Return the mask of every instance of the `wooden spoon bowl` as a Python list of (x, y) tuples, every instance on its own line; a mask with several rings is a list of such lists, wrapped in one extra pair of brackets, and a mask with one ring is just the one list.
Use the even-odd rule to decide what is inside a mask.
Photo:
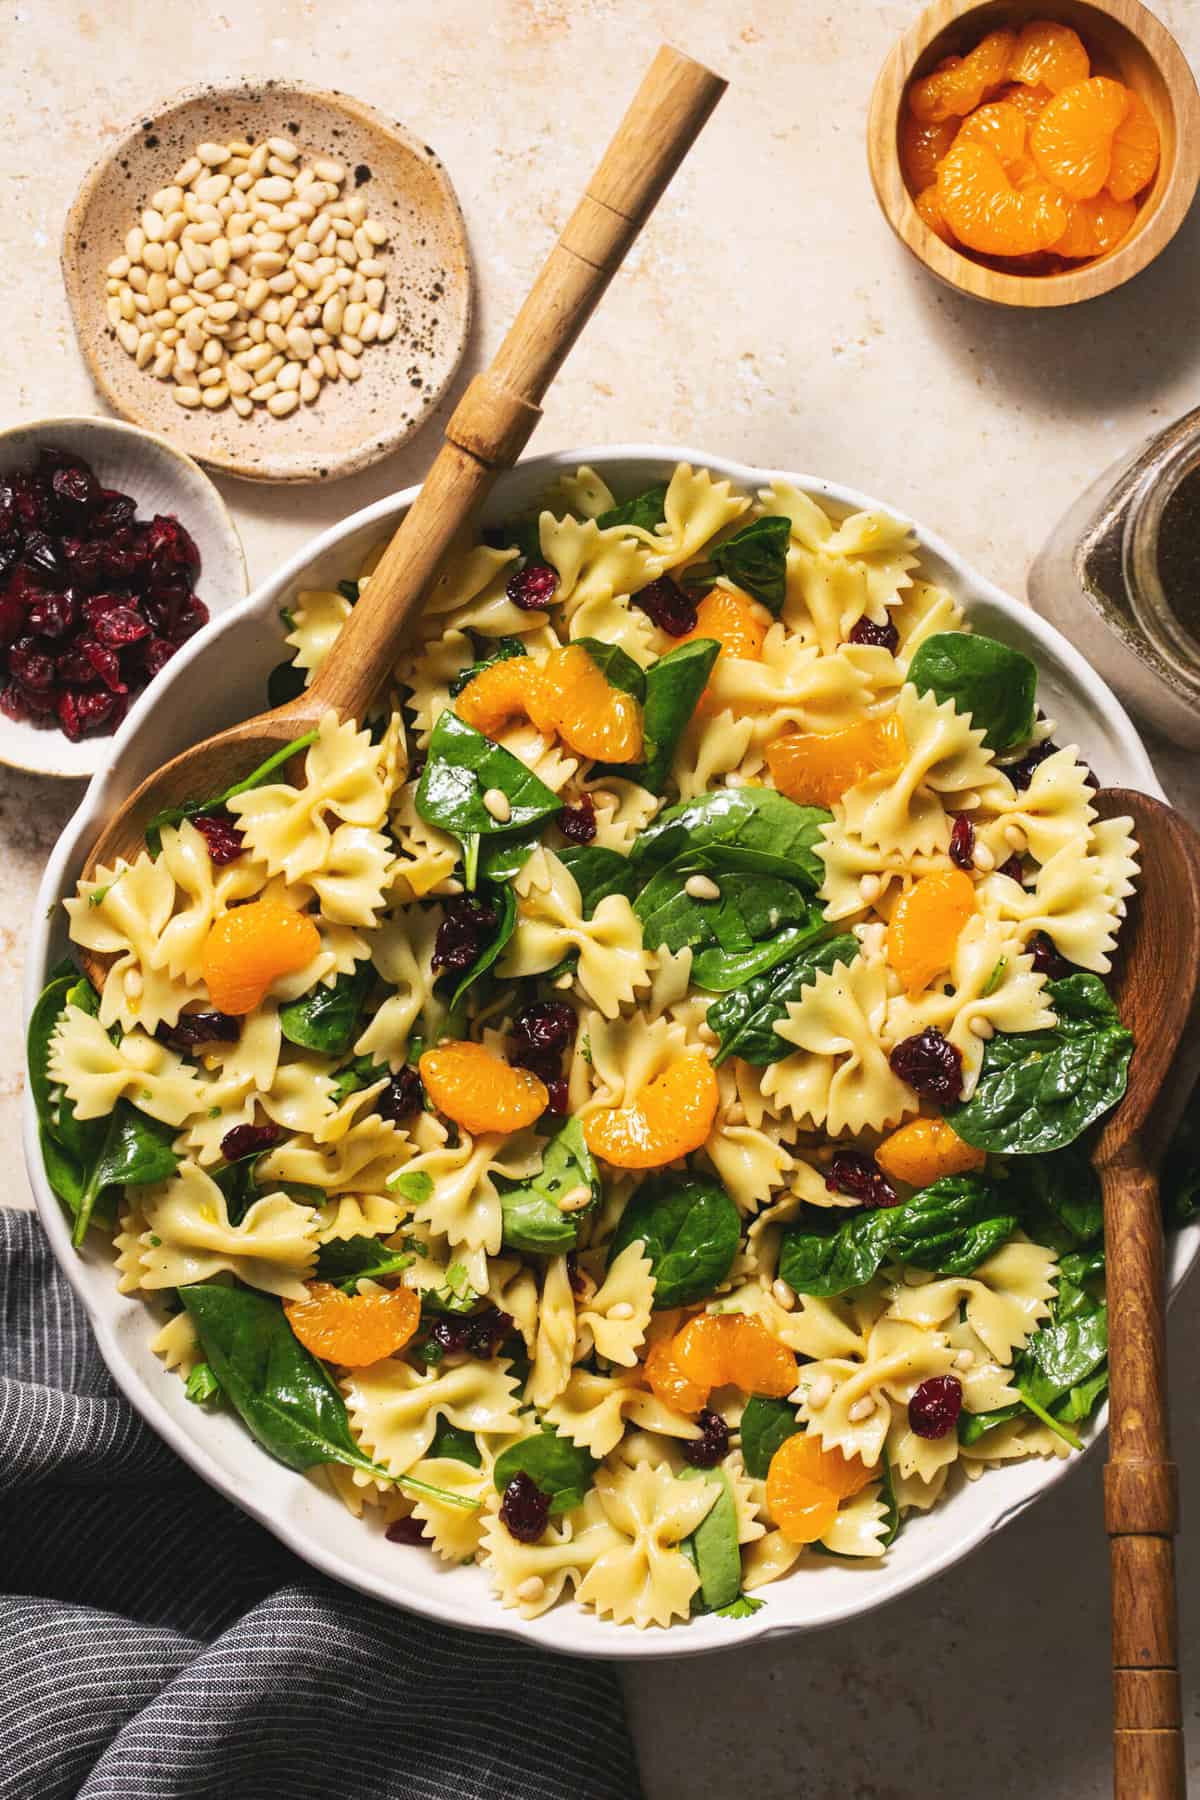
[[(1073, 304), (1112, 291), (1146, 267), (1172, 239), (1186, 215), (1200, 181), (1200, 97), (1189, 65), (1173, 36), (1138, 0), (961, 0), (934, 0), (893, 47), (876, 82), (870, 105), (867, 148), (872, 183), (885, 218), (906, 248), (940, 280), (964, 293), (1001, 305), (1032, 308)], [(942, 241), (920, 218), (901, 169), (898, 134), (910, 79), (928, 73), (945, 55), (963, 54), (996, 28), (1018, 29), (1033, 20), (1046, 17), (1072, 26), (1085, 42), (1097, 71), (1114, 76), (1142, 96), (1158, 127), (1161, 144), (1160, 166), (1148, 192), (1140, 198), (1138, 217), (1123, 242), (1105, 256), (1059, 274), (1021, 275), (987, 267)]]

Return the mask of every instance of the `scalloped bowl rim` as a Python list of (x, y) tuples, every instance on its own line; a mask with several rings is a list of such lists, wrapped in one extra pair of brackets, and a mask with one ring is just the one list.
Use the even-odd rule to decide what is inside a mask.
[[(767, 1605), (738, 1625), (709, 1616), (646, 1632), (610, 1623), (566, 1601), (531, 1622), (500, 1606), (480, 1568), (448, 1566), (387, 1543), (381, 1532), (353, 1519), (333, 1496), (268, 1458), (235, 1418), (194, 1408), (149, 1349), (153, 1316), (140, 1300), (118, 1294), (108, 1251), (73, 1252), (65, 1219), (43, 1173), (33, 1104), (27, 1089), (23, 1104), (24, 1151), (40, 1217), (56, 1257), (88, 1312), (105, 1363), (129, 1401), (191, 1468), (318, 1570), (373, 1597), (458, 1626), (516, 1638), (567, 1654), (624, 1659), (699, 1654), (841, 1623), (897, 1598), (951, 1566), (1067, 1475), (1078, 1459), (1009, 1463), (912, 1520), (885, 1560), (878, 1564), (804, 1560), (793, 1574), (761, 1591)], [(49, 861), (39, 892), (25, 979), (24, 1006), (28, 1015), (63, 939), (53, 918), (114, 798), (134, 778), (117, 776), (143, 732), (148, 743), (156, 710), (164, 721), (147, 766), (181, 746), (166, 705), (172, 689), (226, 637), (267, 621), (304, 572), (351, 538), (376, 537), (411, 504), (418, 488), (410, 488), (358, 511), (305, 545), (243, 603), (202, 630), (174, 659), (154, 693), (135, 705), (114, 741), (110, 767), (94, 778)], [(1111, 691), (1061, 633), (979, 575), (939, 537), (912, 521), (925, 567), (951, 578), (969, 613), (983, 615), (1032, 651), (1043, 677), (1050, 668), (1108, 740), (1108, 776), (1160, 797), (1163, 793), (1137, 732)], [(487, 513), (503, 513), (496, 496), (530, 498), (555, 477), (585, 462), (619, 485), (623, 477), (655, 479), (680, 460), (703, 466), (751, 491), (779, 475), (842, 510), (894, 510), (841, 483), (747, 465), (687, 448), (633, 444), (562, 451), (531, 458), (500, 478)], [(1173, 1295), (1200, 1254), (1200, 1224), (1177, 1233), (1169, 1245), (1168, 1274)], [(1103, 1413), (1088, 1436), (1090, 1449), (1103, 1428)]]

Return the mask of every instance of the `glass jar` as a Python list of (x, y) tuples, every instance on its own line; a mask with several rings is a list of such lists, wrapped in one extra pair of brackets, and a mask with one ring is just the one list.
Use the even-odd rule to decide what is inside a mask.
[(1200, 407), (1102, 474), (1062, 519), (1030, 569), (1029, 594), (1034, 608), (1062, 630), (1136, 713), (1165, 736), (1188, 749), (1200, 749)]

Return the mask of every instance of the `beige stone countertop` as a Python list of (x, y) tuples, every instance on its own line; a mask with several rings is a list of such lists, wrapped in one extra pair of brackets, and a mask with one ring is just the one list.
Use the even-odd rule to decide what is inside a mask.
[[(464, 204), (478, 276), (478, 312), (464, 377), (488, 357), (659, 40), (670, 39), (728, 75), (730, 91), (550, 396), (534, 449), (602, 441), (671, 441), (847, 481), (934, 527), (999, 584), (1022, 595), (1027, 564), (1065, 507), (1114, 456), (1200, 400), (1200, 215), (1194, 212), (1162, 259), (1125, 290), (1077, 310), (1028, 314), (985, 308), (938, 287), (892, 239), (871, 195), (864, 148), (865, 111), (875, 71), (918, 7), (882, 0), (364, 0), (342, 7), (302, 0), (121, 0), (6, 0), (0, 11), (0, 426), (49, 414), (100, 410), (78, 356), (57, 272), (58, 235), (67, 205), (97, 148), (179, 86), (244, 76), (289, 75), (356, 94), (400, 119), (443, 157)], [(1098, 1800), (1108, 1792), (1107, 1582), (1096, 1459), (974, 1557), (895, 1605), (840, 1629), (726, 1656), (630, 1665), (627, 1688), (649, 1800), (959, 1800)], [(44, 859), (79, 795), (73, 786), (0, 772), (0, 998), (8, 1024), (0, 1064), (0, 1125), (11, 1194), (27, 1199), (17, 1131), (22, 1078), (17, 1013), (24, 932)], [(258, 581), (316, 530), (420, 475), (434, 447), (433, 429), (362, 477), (303, 491), (222, 482)], [(1176, 1306), (1171, 1333), (1177, 1442), (1186, 1493), (1200, 1493), (1194, 1286)], [(1200, 1611), (1191, 1591), (1192, 1540), (1183, 1540), (1185, 1709), (1199, 1757)], [(1159, 14), (1200, 62), (1200, 7), (1192, 0), (1156, 0)]]

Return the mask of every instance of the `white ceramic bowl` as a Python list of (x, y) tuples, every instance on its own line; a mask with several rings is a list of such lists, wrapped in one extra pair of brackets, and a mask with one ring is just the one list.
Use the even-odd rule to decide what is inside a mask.
[[(68, 416), (36, 420), (0, 431), (0, 473), (32, 461), (41, 448), (60, 448), (86, 458), (104, 486), (127, 492), (137, 500), (140, 520), (158, 514), (175, 514), (194, 539), (202, 557), (196, 590), (214, 617), (226, 613), (246, 596), (248, 576), (240, 538), (219, 492), (194, 460), (152, 432), (105, 417)], [(80, 779), (89, 777), (112, 762), (114, 735), (89, 735), (74, 744), (61, 730), (12, 720), (0, 713), (0, 764), (42, 774)], [(151, 684), (156, 694), (162, 689), (162, 676)]]
[[(117, 1293), (109, 1250), (94, 1237), (81, 1256), (71, 1250), (67, 1225), (42, 1172), (33, 1107), (26, 1096), (24, 1126), (27, 1159), (40, 1214), (53, 1248), (90, 1315), (105, 1360), (122, 1389), (147, 1420), (196, 1471), (321, 1571), (388, 1602), (463, 1626), (526, 1638), (565, 1653), (626, 1658), (690, 1654), (833, 1624), (892, 1599), (954, 1563), (1065, 1475), (1070, 1462), (1012, 1464), (962, 1486), (928, 1514), (913, 1516), (881, 1564), (810, 1560), (762, 1593), (767, 1605), (740, 1624), (706, 1616), (660, 1631), (617, 1627), (565, 1602), (529, 1624), (500, 1607), (479, 1568), (446, 1566), (352, 1519), (339, 1503), (267, 1457), (230, 1414), (207, 1415), (186, 1400), (182, 1383), (165, 1372), (149, 1346), (155, 1328), (145, 1304)], [(150, 696), (136, 704), (120, 733), (109, 766), (93, 783), (51, 858), (38, 900), (26, 978), (27, 1011), (67, 943), (57, 898), (72, 888), (86, 850), (108, 813), (151, 769), (197, 737), (262, 707), (265, 677), (282, 652), (277, 608), (301, 580), (328, 583), (353, 572), (361, 555), (397, 522), (417, 490), (408, 490), (358, 512), (296, 555), (235, 614), (210, 625), (174, 660)], [(940, 539), (917, 526), (924, 569), (956, 590), (974, 624), (1027, 649), (1041, 668), (1040, 697), (1065, 742), (1077, 742), (1102, 780), (1161, 794), (1145, 750), (1120, 704), (1063, 636), (968, 568)], [(558, 473), (589, 462), (620, 492), (633, 492), (665, 478), (680, 459), (708, 467), (752, 491), (771, 474), (691, 450), (627, 445), (533, 458), (501, 479), (487, 511), (495, 519), (529, 506)], [(838, 509), (856, 510), (880, 504), (853, 490), (806, 476), (787, 477)], [(1169, 1280), (1177, 1286), (1200, 1251), (1200, 1225), (1172, 1239)]]

